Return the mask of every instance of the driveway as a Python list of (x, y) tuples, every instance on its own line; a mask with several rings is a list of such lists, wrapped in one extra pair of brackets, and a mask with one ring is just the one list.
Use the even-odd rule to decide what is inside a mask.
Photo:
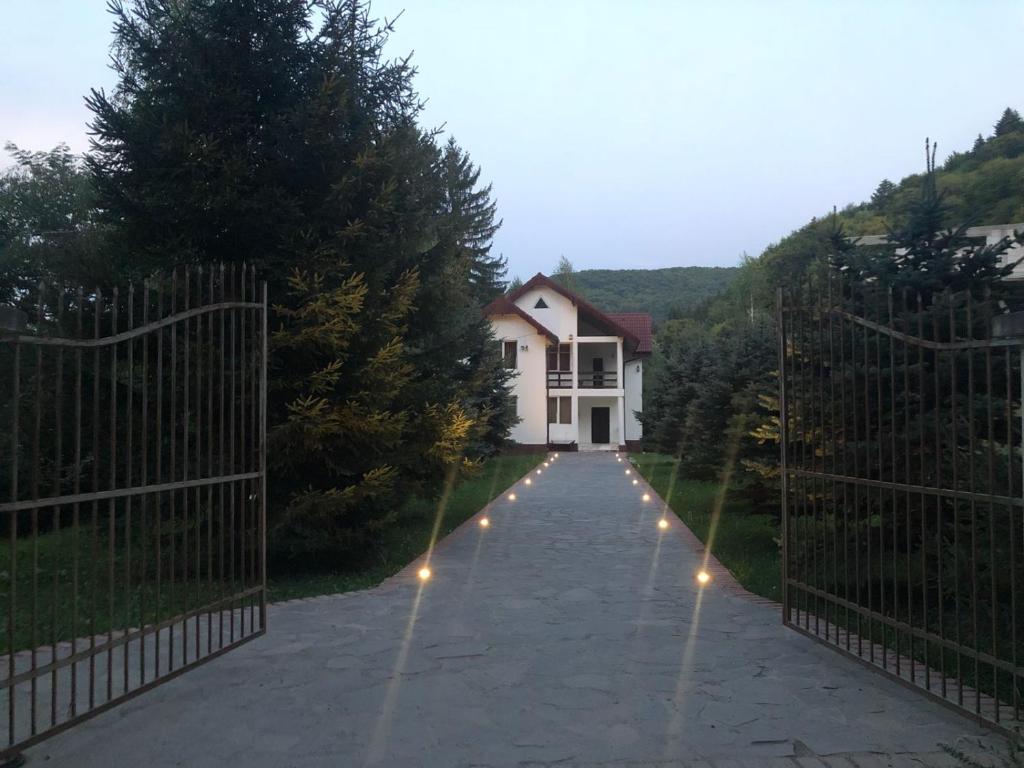
[(780, 625), (779, 611), (714, 581), (700, 589), (694, 577), (702, 558), (674, 515), (667, 530), (658, 529), (662, 502), (654, 495), (647, 503), (613, 454), (564, 454), (549, 468), (491, 504), (487, 529), (475, 518), (438, 545), (429, 562), (433, 577), (421, 585), (416, 576), (420, 562), (375, 589), (274, 605), (269, 611), (268, 635), (27, 751), (32, 766), (227, 766), (281, 768), (291, 766), (422, 766), (617, 765), (636, 766), (809, 766), (956, 765), (938, 746), (984, 735), (972, 722)]

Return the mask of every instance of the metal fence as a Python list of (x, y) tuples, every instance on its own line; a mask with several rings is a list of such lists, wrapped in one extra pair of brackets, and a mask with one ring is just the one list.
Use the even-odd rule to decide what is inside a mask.
[(119, 291), (47, 289), (19, 297), (24, 328), (0, 332), (0, 533), (0, 621), (0, 692), (8, 714), (0, 723), (4, 757), (265, 632), (265, 512), (266, 290), (250, 267), (193, 268)]
[(891, 293), (876, 287), (837, 283), (779, 293), (783, 523), (783, 622), (997, 727), (1008, 728), (1020, 719), (1024, 651), (1018, 606), (1024, 556), (1024, 466), (1022, 462), (1022, 336), (998, 335), (1010, 317), (991, 295)]

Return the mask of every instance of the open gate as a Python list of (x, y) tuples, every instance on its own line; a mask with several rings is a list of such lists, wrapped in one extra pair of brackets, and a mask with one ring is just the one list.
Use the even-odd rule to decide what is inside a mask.
[(0, 341), (0, 538), (0, 684), (6, 716), (0, 718), (4, 757), (263, 634), (266, 626), (266, 285), (257, 286), (254, 268), (221, 266), (213, 269), (194, 268), (114, 292), (45, 289), (18, 297), (21, 310), (3, 309)]
[(1024, 629), (1020, 625), (1019, 589), (1024, 575), (1024, 456), (1021, 451), (1024, 330), (989, 295), (892, 293), (876, 286), (836, 283), (778, 293), (783, 526), (783, 619), (786, 624), (1004, 730), (1019, 720), (1024, 679)]

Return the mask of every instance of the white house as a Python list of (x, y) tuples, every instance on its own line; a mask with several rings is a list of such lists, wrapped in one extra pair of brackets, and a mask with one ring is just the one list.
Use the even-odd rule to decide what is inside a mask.
[(651, 317), (645, 313), (605, 313), (550, 278), (538, 273), (520, 288), (491, 302), (483, 311), (490, 320), (507, 367), (517, 369), (512, 389), (520, 422), (512, 429), (511, 439), (520, 445), (538, 447), (551, 446), (571, 450), (624, 449), (637, 446), (643, 434), (636, 413), (642, 411), (643, 360), (651, 355)]

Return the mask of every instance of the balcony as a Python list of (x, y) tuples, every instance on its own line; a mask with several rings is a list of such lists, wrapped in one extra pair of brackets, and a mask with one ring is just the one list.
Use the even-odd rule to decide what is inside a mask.
[(555, 371), (549, 370), (547, 373), (547, 388), (552, 389), (571, 389), (573, 386), (573, 371)]
[[(578, 387), (582, 389), (614, 389), (618, 387), (617, 375), (616, 371), (587, 371), (578, 373)], [(573, 371), (547, 371), (547, 389), (571, 389), (573, 385)]]
[(579, 373), (578, 378), (578, 386), (582, 389), (614, 389), (618, 387), (617, 378), (617, 373), (614, 371), (584, 371)]

